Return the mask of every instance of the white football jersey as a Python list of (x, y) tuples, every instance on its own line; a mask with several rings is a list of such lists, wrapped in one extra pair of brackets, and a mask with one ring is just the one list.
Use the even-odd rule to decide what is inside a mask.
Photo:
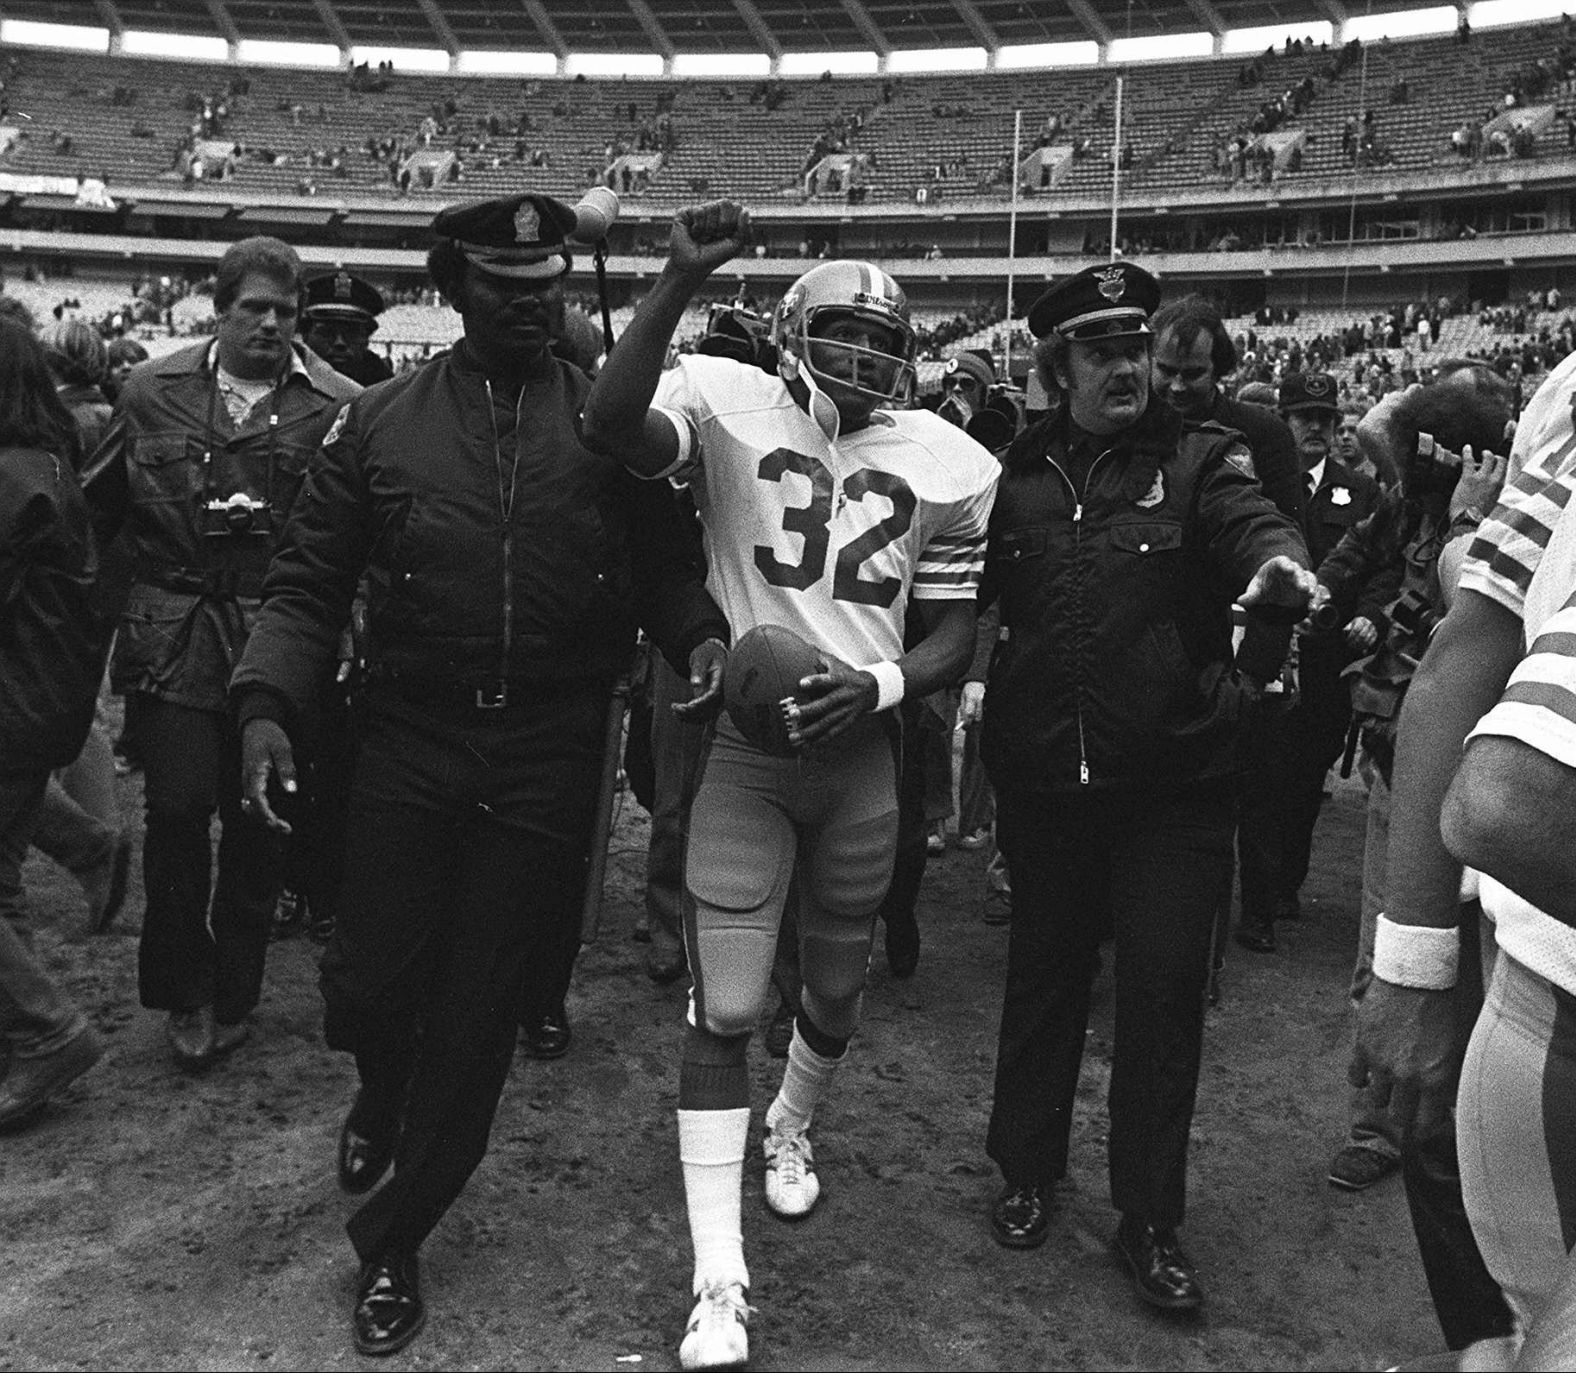
[(1000, 469), (994, 457), (960, 429), (925, 411), (875, 412), (868, 426), (834, 441), (800, 408), (779, 376), (725, 358), (685, 356), (663, 377), (655, 401), (687, 437), (691, 459), (675, 476), (690, 483), (705, 527), (710, 589), (737, 637), (758, 624), (779, 624), (856, 669), (902, 656), (907, 599), (973, 599), (981, 576), (989, 516)]

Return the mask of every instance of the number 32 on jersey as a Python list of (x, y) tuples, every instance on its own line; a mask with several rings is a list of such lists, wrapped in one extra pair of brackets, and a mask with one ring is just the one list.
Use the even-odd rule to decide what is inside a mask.
[[(803, 539), (803, 550), (799, 562), (783, 562), (768, 545), (755, 545), (754, 558), (758, 570), (771, 585), (801, 591), (817, 583), (825, 573), (831, 546), (831, 526), (833, 515), (833, 476), (824, 464), (812, 456), (780, 448), (763, 456), (757, 473), (762, 480), (778, 485), (787, 473), (796, 473), (811, 482), (810, 504), (783, 508), (782, 529)], [(877, 524), (835, 552), (832, 593), (834, 599), (886, 608), (893, 604), (902, 588), (902, 580), (894, 575), (871, 580), (859, 576), (862, 566), (883, 548), (906, 535), (917, 503), (912, 490), (900, 476), (876, 469), (858, 468), (843, 483), (847, 500), (859, 502), (869, 494), (883, 498), (891, 504), (891, 512)]]

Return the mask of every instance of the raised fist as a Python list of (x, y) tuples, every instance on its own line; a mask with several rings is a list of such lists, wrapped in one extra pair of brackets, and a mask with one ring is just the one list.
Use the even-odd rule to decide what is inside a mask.
[(704, 277), (737, 255), (750, 241), (750, 221), (748, 211), (734, 201), (720, 200), (682, 209), (675, 214), (669, 245), (669, 262), (687, 275)]

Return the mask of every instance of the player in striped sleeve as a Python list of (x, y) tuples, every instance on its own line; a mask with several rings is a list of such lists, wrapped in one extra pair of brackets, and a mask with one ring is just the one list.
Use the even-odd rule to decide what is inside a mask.
[[(644, 477), (685, 476), (705, 528), (709, 588), (729, 619), (735, 641), (756, 625), (784, 625), (820, 652), (829, 669), (804, 681), (790, 714), (792, 757), (775, 756), (747, 741), (724, 715), (709, 742), (690, 818), (686, 874), (686, 935), (694, 980), (679, 1086), (679, 1141), (693, 1249), (694, 1308), (679, 1353), (684, 1368), (736, 1367), (747, 1359), (748, 1277), (742, 1244), (741, 1185), (749, 1128), (748, 1038), (762, 1013), (785, 896), (796, 880), (804, 990), (781, 1088), (765, 1116), (766, 1200), (785, 1219), (808, 1215), (820, 1191), (807, 1129), (856, 1029), (875, 916), (891, 878), (897, 833), (895, 705), (958, 681), (973, 650), (976, 592), (999, 468), (986, 449), (934, 414), (907, 410), (916, 344), (903, 291), (887, 274), (866, 263), (838, 261), (817, 265), (791, 286), (773, 315), (776, 369), (697, 354), (661, 374), (672, 333), (694, 291), (748, 241), (748, 217), (731, 202), (714, 202), (675, 215), (667, 266), (598, 377), (584, 410), (585, 437)], [(905, 616), (910, 594), (924, 613), (924, 639), (904, 652)]]
[(1464, 1203), (1484, 1259), (1516, 1318), (1513, 1343), (1546, 1308), (1568, 1272), (1568, 1235), (1576, 1230), (1576, 1155), (1569, 1146), (1576, 1115), (1576, 851), (1571, 841), (1576, 821), (1576, 504), (1556, 524), (1527, 590), (1524, 617), (1529, 647), (1501, 697), (1473, 731), (1443, 811), (1443, 835), (1452, 853), (1481, 872), (1481, 905), (1494, 924), (1499, 956), (1462, 1068), (1457, 1114)]
[[(1402, 713), (1394, 773), (1385, 912), (1377, 919), (1372, 982), (1361, 1004), (1350, 1081), (1384, 1106), (1405, 1140), (1403, 1166), (1420, 1233), (1442, 1234), (1461, 1209), (1451, 1199), (1456, 1150), (1451, 1112), (1461, 1059), (1456, 1023), (1481, 997), (1474, 930), (1461, 924), (1461, 865), (1440, 839), (1441, 810), (1468, 731), (1497, 702), (1523, 652), (1523, 618), (1527, 594), (1576, 484), (1576, 366), (1561, 365), (1529, 404), (1517, 430), (1509, 466), (1515, 476), (1471, 543), (1454, 602), (1413, 678)], [(1510, 1318), (1467, 1235), (1458, 1247), (1425, 1254), (1425, 1265), (1447, 1340), (1453, 1347), (1506, 1330)], [(1428, 1140), (1450, 1143), (1448, 1151), (1427, 1145)]]

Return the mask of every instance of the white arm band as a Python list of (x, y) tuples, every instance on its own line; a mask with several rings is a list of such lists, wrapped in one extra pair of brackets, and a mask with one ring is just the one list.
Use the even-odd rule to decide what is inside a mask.
[(906, 684), (899, 664), (894, 661), (881, 661), (861, 669), (875, 678), (878, 688), (876, 711), (883, 711), (896, 706), (904, 699)]
[(676, 432), (678, 452), (674, 460), (658, 472), (649, 473), (625, 466), (639, 480), (671, 480), (682, 474), (696, 462), (700, 445), (699, 432), (691, 419), (684, 412), (654, 405), (650, 409), (664, 416), (671, 424)]
[(1460, 942), (1459, 928), (1406, 925), (1393, 922), (1381, 912), (1377, 919), (1373, 963), (1373, 974), (1392, 984), (1416, 989), (1447, 990), (1456, 985)]

